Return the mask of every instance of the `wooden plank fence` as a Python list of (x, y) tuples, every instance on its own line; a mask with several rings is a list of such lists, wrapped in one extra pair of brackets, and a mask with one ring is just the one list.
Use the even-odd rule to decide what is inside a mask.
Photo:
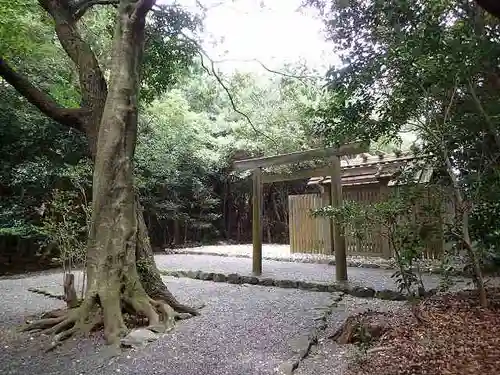
[(306, 194), (304, 195), (291, 195), (288, 197), (289, 207), (289, 227), (291, 252), (305, 252), (304, 249), (308, 249), (307, 252), (318, 254), (324, 253), (325, 245), (325, 240), (328, 236), (329, 227), (327, 219), (321, 218), (313, 218), (310, 214), (310, 210), (320, 208), (324, 206), (322, 197), (318, 194)]
[[(329, 244), (330, 238), (329, 233), (330, 227), (327, 218), (313, 218), (310, 214), (311, 209), (316, 209), (327, 205), (325, 197), (318, 194), (306, 194), (289, 196), (289, 220), (290, 248), (292, 253), (329, 254)], [(376, 229), (364, 234), (359, 239), (346, 234), (346, 248), (348, 256), (360, 256), (389, 258), (393, 255), (386, 237), (381, 234), (380, 229)], [(343, 199), (369, 203), (373, 203), (382, 199), (390, 191), (374, 184), (372, 188), (364, 185), (362, 189), (354, 187), (347, 187), (343, 189)], [(444, 240), (441, 234), (426, 248), (423, 255), (427, 259), (437, 259), (443, 254)], [(453, 208), (451, 203), (445, 202), (444, 209), (447, 213), (444, 218), (439, 219), (440, 227), (444, 226), (445, 221), (450, 220), (449, 214)]]

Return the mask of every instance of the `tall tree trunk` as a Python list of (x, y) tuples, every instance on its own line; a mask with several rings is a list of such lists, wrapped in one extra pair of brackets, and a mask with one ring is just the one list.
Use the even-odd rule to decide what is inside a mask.
[[(137, 196), (132, 190), (132, 160), (136, 135), (138, 79), (144, 29), (145, 15), (155, 1), (151, 0), (117, 0), (113, 3), (120, 3), (112, 55), (113, 63), (110, 94), (102, 71), (94, 54), (79, 32), (77, 22), (88, 9), (100, 2), (84, 1), (72, 4), (65, 0), (37, 0), (53, 19), (59, 41), (78, 71), (82, 98), (81, 108), (64, 108), (45, 93), (37, 88), (25, 77), (17, 72), (0, 56), (0, 75), (41, 112), (61, 124), (85, 133), (89, 142), (90, 154), (95, 162), (94, 178), (95, 222), (89, 244), (90, 261), (87, 299), (84, 305), (91, 306), (98, 300), (101, 305), (111, 297), (101, 300), (100, 291), (106, 285), (112, 286), (111, 290), (128, 280), (140, 278), (144, 290), (161, 310), (167, 310), (162, 304), (167, 303), (179, 312), (188, 312), (195, 315), (197, 311), (176, 301), (161, 280), (161, 276), (155, 264), (147, 230)], [(55, 333), (68, 326), (72, 326), (78, 316), (71, 310), (66, 319), (59, 321), (60, 317), (35, 323), (31, 328), (40, 328), (55, 325), (51, 332)], [(110, 332), (117, 332), (115, 327), (106, 331), (110, 341), (117, 341)], [(151, 265), (136, 269), (134, 263)], [(116, 315), (119, 311), (115, 302), (113, 309)], [(105, 281), (108, 273), (110, 277), (109, 282)], [(117, 318), (118, 326), (123, 326)], [(128, 275), (126, 269), (131, 271)]]
[(174, 246), (176, 247), (181, 244), (180, 218), (179, 220), (177, 217), (174, 221)]
[(139, 70), (143, 44), (146, 15), (153, 5), (155, 0), (123, 0), (119, 3), (113, 46), (110, 85), (99, 128), (94, 165), (92, 219), (87, 252), (87, 286), (84, 300), (78, 308), (69, 310), (66, 316), (55, 317), (35, 322), (26, 328), (32, 329), (49, 327), (46, 333), (59, 333), (56, 340), (61, 340), (81, 331), (85, 332), (103, 323), (105, 339), (110, 344), (118, 345), (120, 338), (127, 329), (122, 311), (145, 316), (150, 326), (157, 330), (170, 328), (175, 315), (168, 303), (178, 307), (178, 303), (163, 285), (155, 264), (144, 220), (133, 186), (133, 162), (137, 132), (137, 96), (139, 89)]
[(156, 265), (146, 225), (143, 217), (142, 210), (138, 197), (136, 197), (136, 207), (138, 227), (137, 243), (136, 248), (137, 267), (142, 285), (150, 298), (163, 301), (172, 307), (176, 311), (182, 313), (189, 313), (193, 315), (198, 315), (198, 310), (180, 303), (177, 300), (168, 289), (162, 280), (161, 275)]
[[(88, 281), (85, 299), (87, 305), (94, 305), (98, 300), (102, 308), (106, 340), (115, 344), (126, 327), (122, 315), (122, 300), (132, 306), (134, 310), (147, 316), (152, 324), (158, 324), (158, 319), (139, 280), (136, 264), (136, 253), (138, 229), (137, 210), (133, 185), (133, 158), (135, 149), (137, 129), (137, 99), (140, 58), (143, 41), (146, 10), (140, 10), (141, 2), (122, 1), (119, 7), (118, 18), (114, 38), (112, 72), (109, 91), (100, 125), (94, 166), (92, 220), (87, 255), (87, 275)], [(149, 1), (149, 7), (153, 6), (153, 1)]]
[(473, 270), (473, 281), (479, 292), (480, 303), (482, 307), (487, 307), (487, 298), (482, 271), (479, 259), (471, 239), (469, 231), (469, 216), (470, 208), (466, 206), (464, 197), (459, 183), (453, 169), (446, 146), (443, 143), (442, 150), (447, 172), (451, 180), (454, 191), (456, 205), (460, 211), (461, 219), (461, 234), (457, 235), (457, 236), (464, 244), (468, 254)]

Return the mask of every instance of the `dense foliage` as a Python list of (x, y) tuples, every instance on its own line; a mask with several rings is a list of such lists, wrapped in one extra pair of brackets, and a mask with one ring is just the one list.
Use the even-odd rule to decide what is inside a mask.
[[(251, 187), (247, 174), (231, 173), (231, 162), (242, 155), (246, 157), (290, 151), (310, 147), (312, 143), (307, 112), (303, 108), (313, 106), (321, 94), (320, 90), (314, 90), (314, 85), (287, 81), (279, 76), (271, 79), (248, 74), (237, 73), (226, 78), (216, 72), (207, 73), (194, 67), (192, 73), (167, 94), (151, 103), (143, 115), (137, 154), (138, 184), (148, 213), (147, 217), (151, 228), (157, 228), (162, 237), (157, 237), (156, 242), (163, 245), (180, 244), (189, 241), (207, 241), (224, 238), (241, 241), (250, 239), (250, 226), (249, 207)], [(282, 241), (286, 238), (286, 186), (274, 186), (265, 191), (270, 203), (266, 207), (267, 218), (266, 225), (278, 226), (274, 229), (266, 228), (268, 239)], [(222, 87), (214, 75), (226, 82)]]
[[(333, 47), (343, 61), (342, 66), (331, 69), (327, 77), (329, 90), (325, 91), (316, 73), (299, 64), (281, 67), (287, 75), (241, 73), (224, 75), (205, 57), (201, 61), (196, 37), (203, 20), (176, 6), (163, 7), (152, 15), (147, 32), (148, 48), (145, 52), (139, 138), (136, 155), (136, 184), (146, 211), (145, 215), (154, 245), (161, 247), (221, 239), (246, 241), (250, 239), (250, 185), (246, 173), (236, 174), (230, 171), (231, 162), (236, 158), (286, 152), (368, 138), (376, 148), (390, 151), (403, 131), (410, 131), (418, 138), (419, 152), (434, 154), (437, 171), (446, 171), (446, 159), (458, 173), (460, 186), (468, 202), (473, 202), (469, 225), (473, 238), (484, 249), (494, 252), (499, 247), (500, 183), (497, 166), (500, 149), (498, 133), (499, 45), (499, 22), (483, 12), (471, 1), (434, 0), (423, 2), (406, 0), (336, 1), (309, 0), (309, 4), (321, 9)], [(0, 84), (0, 157), (2, 161), (0, 174), (0, 231), (9, 248), (17, 252), (17, 239), (23, 237), (36, 244), (44, 244), (57, 233), (48, 234), (46, 207), (54, 207), (55, 191), (71, 196), (91, 195), (91, 172), (86, 140), (76, 131), (61, 128), (24, 101), (3, 80)], [(37, 85), (63, 105), (76, 107), (80, 100), (76, 75), (61, 46), (54, 41), (53, 26), (36, 4), (16, 1), (0, 9), (0, 54)], [(303, 181), (292, 184), (277, 184), (265, 187), (265, 241), (287, 241), (287, 193), (304, 189)], [(112, 9), (97, 6), (80, 21), (82, 35), (89, 40), (105, 72), (108, 63), (113, 21)], [(80, 211), (77, 221), (83, 229), (87, 223)]]
[[(307, 76), (307, 68), (298, 64), (282, 67), (291, 77), (268, 73), (260, 74), (238, 73), (223, 75), (205, 59), (201, 62), (197, 54), (197, 42), (182, 31), (187, 29), (196, 32), (201, 23), (201, 19), (175, 7), (162, 7), (153, 13), (147, 33), (148, 42), (144, 57), (143, 81), (139, 137), (136, 154), (136, 186), (139, 190), (153, 243), (159, 247), (220, 239), (249, 240), (251, 235), (249, 214), (251, 187), (246, 174), (230, 173), (230, 164), (236, 158), (291, 151), (318, 145), (312, 136), (310, 113), (324, 95), (319, 82), (311, 78), (294, 80), (293, 74)], [(50, 258), (64, 250), (64, 240), (78, 248), (85, 241), (87, 218), (83, 199), (90, 199), (92, 174), (86, 137), (75, 131), (57, 125), (20, 97), (12, 87), (2, 81), (0, 87), (1, 198), (0, 230), (5, 254), (10, 253), (23, 257), (36, 251)], [(0, 55), (62, 105), (71, 107), (79, 104), (78, 78), (60, 45), (54, 41), (53, 28), (39, 7), (15, 2), (16, 11), (11, 18), (2, 18), (0, 32), (6, 42), (0, 48)], [(113, 21), (111, 8), (97, 7), (85, 15), (81, 22), (81, 33), (90, 42), (104, 72), (108, 65)], [(265, 189), (266, 239), (270, 241), (287, 241), (287, 194), (290, 186), (278, 184)], [(62, 218), (67, 225), (58, 227), (55, 223)], [(303, 183), (298, 183), (290, 188), (303, 189)], [(14, 25), (19, 25), (16, 35), (11, 32)], [(10, 15), (11, 9), (1, 9)], [(18, 251), (27, 245), (26, 251)]]
[(396, 138), (400, 130), (411, 130), (418, 136), (420, 152), (434, 155), (437, 170), (454, 170), (465, 199), (472, 207), (470, 222), (471, 235), (483, 248), (496, 249), (500, 239), (498, 229), (500, 218), (499, 212), (500, 182), (497, 165), (500, 152), (498, 95), (499, 91), (500, 25), (497, 19), (481, 10), (474, 1), (437, 0), (427, 1), (398, 0), (384, 1), (330, 1), (312, 0), (308, 2), (322, 11), (329, 37), (344, 65), (332, 69), (328, 74), (332, 97), (323, 103), (318, 114), (320, 119), (315, 128), (317, 133), (335, 141), (363, 138), (367, 139)]

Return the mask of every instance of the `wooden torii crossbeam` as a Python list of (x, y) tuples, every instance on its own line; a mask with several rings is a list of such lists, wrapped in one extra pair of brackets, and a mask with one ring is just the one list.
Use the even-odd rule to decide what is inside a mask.
[[(252, 200), (252, 240), (253, 244), (252, 267), (253, 274), (257, 276), (262, 275), (262, 183), (268, 183), (302, 179), (314, 177), (319, 173), (327, 172), (332, 178), (329, 203), (334, 206), (342, 206), (341, 170), (340, 156), (358, 154), (366, 151), (366, 145), (359, 142), (338, 147), (322, 148), (308, 150), (273, 156), (241, 160), (233, 162), (233, 168), (239, 171), (252, 170), (253, 185)], [(347, 281), (347, 268), (345, 238), (343, 228), (332, 220), (330, 220), (331, 252), (335, 254), (336, 276), (337, 281)], [(262, 168), (308, 161), (317, 159), (326, 159), (331, 160), (331, 164), (327, 167), (318, 170), (314, 169), (305, 170), (289, 175), (278, 174), (262, 176)]]

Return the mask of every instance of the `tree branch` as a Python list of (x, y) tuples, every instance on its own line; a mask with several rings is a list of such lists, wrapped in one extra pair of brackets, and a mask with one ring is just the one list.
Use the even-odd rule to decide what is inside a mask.
[(134, 21), (141, 18), (144, 18), (146, 15), (152, 8), (156, 2), (156, 0), (138, 0), (134, 10), (130, 18)]
[(37, 88), (24, 76), (18, 73), (12, 69), (0, 55), (0, 76), (19, 92), (26, 100), (35, 106), (43, 113), (50, 118), (63, 125), (80, 131), (84, 131), (84, 123), (83, 118), (89, 111), (83, 108), (65, 108), (60, 106), (55, 100), (45, 93)]
[(92, 7), (96, 5), (117, 5), (119, 4), (119, 0), (82, 0), (78, 2), (72, 7), (73, 18), (74, 16), (75, 21), (77, 21), (82, 18), (85, 13)]
[[(200, 50), (199, 53), (201, 60), (201, 64), (207, 73), (214, 76), (219, 84), (223, 88), (227, 95), (230, 101), (232, 107), (234, 111), (242, 116), (257, 134), (260, 134), (271, 141), (277, 148), (278, 146), (277, 141), (265, 133), (256, 128), (248, 115), (237, 108), (236, 104), (230, 91), (216, 71), (214, 61), (209, 58), (211, 65), (210, 71), (204, 64), (203, 59), (203, 55)], [(206, 54), (204, 55), (208, 58)]]
[[(95, 55), (89, 45), (84, 41), (79, 32), (68, 0), (38, 0), (39, 4), (51, 15), (55, 22), (55, 27), (56, 33), (61, 44), (66, 53), (76, 66), (79, 76), (83, 102), (81, 106), (95, 111), (96, 121), (100, 121), (100, 115), (105, 103), (107, 95), (107, 83)], [(95, 126), (99, 126), (96, 122)]]
[[(268, 135), (264, 132), (257, 129), (247, 114), (238, 109), (231, 93), (229, 89), (218, 74), (215, 68), (215, 61), (209, 57), (209, 56), (198, 42), (185, 34), (181, 32), (182, 35), (196, 46), (201, 60), (201, 64), (203, 68), (209, 75), (213, 75), (217, 81), (226, 93), (230, 101), (232, 107), (235, 112), (242, 116), (251, 127), (256, 133), (261, 135), (268, 139), (277, 147), (279, 146), (277, 141)], [(211, 69), (205, 66), (204, 61), (204, 56), (209, 60), (211, 65)]]
[(264, 63), (257, 59), (223, 59), (221, 60), (217, 60), (213, 62), (217, 63), (221, 63), (234, 61), (235, 62), (253, 62), (257, 63), (265, 70), (271, 73), (285, 77), (299, 80), (302, 84), (307, 84), (306, 80), (319, 80), (325, 78), (320, 76), (306, 75), (297, 75), (272, 69), (265, 65)]

